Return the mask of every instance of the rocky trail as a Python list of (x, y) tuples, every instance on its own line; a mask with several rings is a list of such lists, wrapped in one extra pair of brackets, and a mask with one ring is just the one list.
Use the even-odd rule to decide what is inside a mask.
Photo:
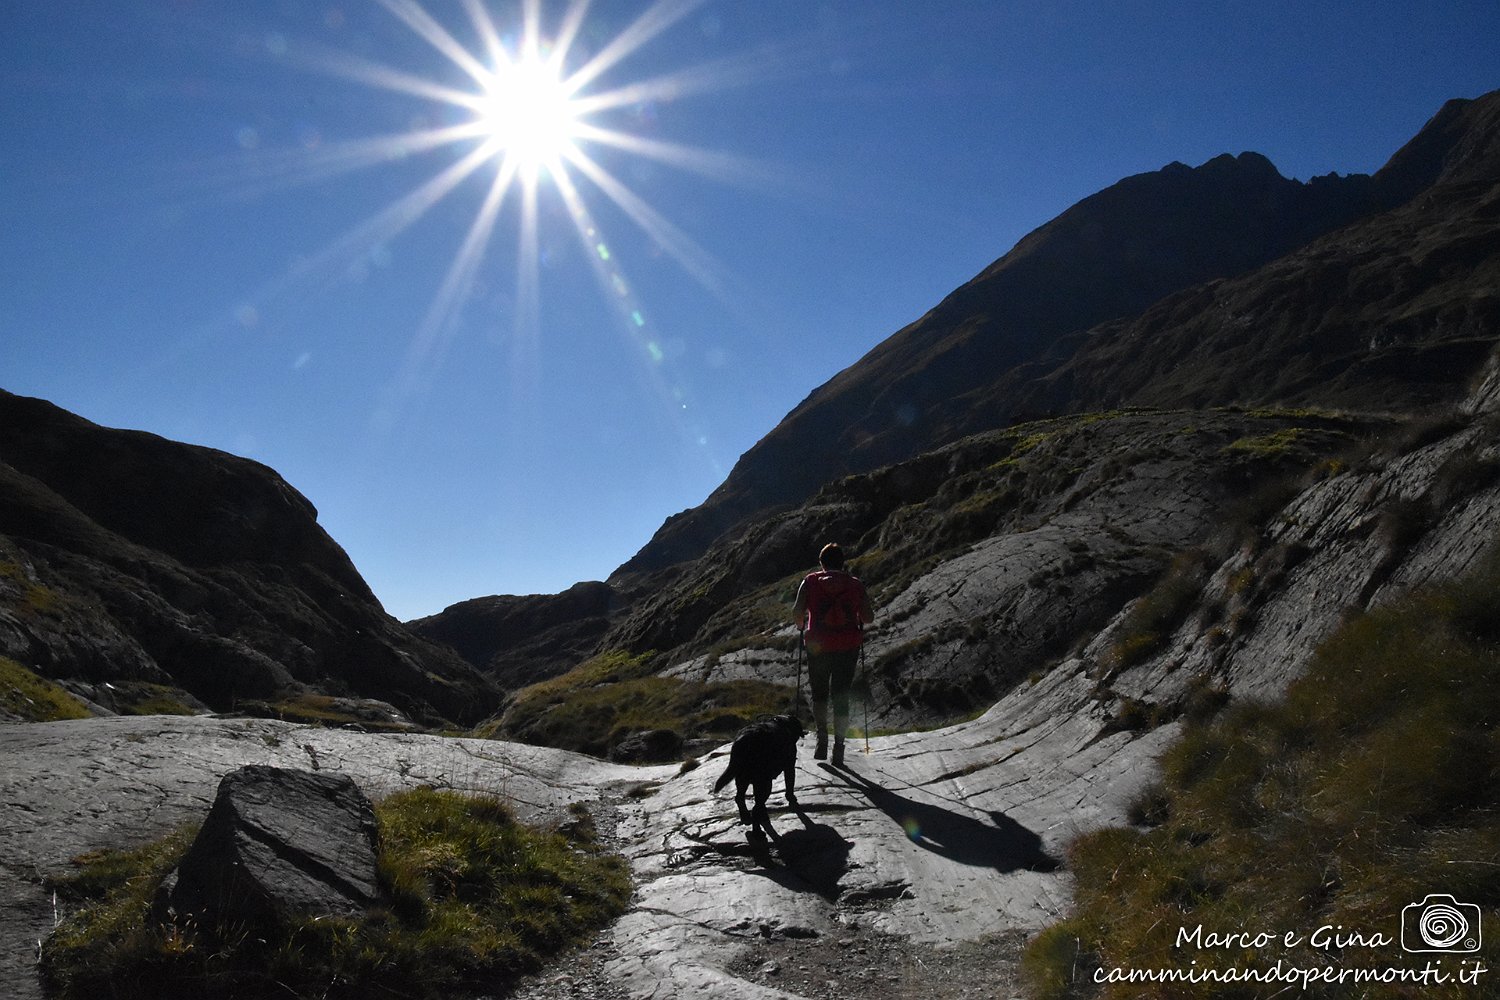
[(521, 997), (822, 997), (855, 988), (895, 997), (1016, 996), (1013, 969), (1023, 935), (1056, 917), (1068, 892), (1056, 859), (1077, 829), (1119, 819), (1162, 736), (1118, 733), (1097, 740), (1102, 720), (1085, 708), (1062, 718), (1043, 706), (1064, 692), (1043, 683), (1024, 701), (1013, 698), (978, 720), (936, 732), (879, 738), (850, 744), (848, 767), (836, 769), (812, 762), (810, 737), (800, 750), (797, 809), (787, 808), (779, 787), (771, 802), (776, 837), (764, 846), (748, 843), (730, 792), (711, 793), (726, 747), (708, 754), (698, 767), (617, 765), (566, 752), (499, 742), (321, 729), (270, 721), (203, 717), (121, 717), (0, 727), (0, 891), (0, 980), (8, 997), (39, 998), (35, 951), (56, 917), (42, 880), (88, 850), (137, 844), (205, 814), (221, 774), (249, 763), (345, 772), (373, 794), (423, 784), (501, 792), (532, 820), (561, 816), (572, 801), (586, 803), (635, 870), (637, 889), (630, 910), (591, 947), (522, 986)]

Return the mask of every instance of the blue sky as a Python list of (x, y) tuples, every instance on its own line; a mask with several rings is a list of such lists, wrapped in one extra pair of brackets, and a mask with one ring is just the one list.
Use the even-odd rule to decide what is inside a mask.
[[(516, 3), (390, 0), (52, 0), (0, 8), (0, 389), (47, 398), (92, 420), (227, 450), (269, 464), (307, 496), (391, 613), (409, 619), (485, 593), (546, 593), (607, 574), (641, 547), (667, 516), (704, 500), (741, 455), (807, 394), (1075, 201), (1130, 174), (1255, 149), (1292, 177), (1374, 171), (1450, 97), (1474, 97), (1500, 85), (1500, 7), (1486, 3), (725, 2), (596, 0), (575, 24), (562, 75), (593, 66), (574, 100), (605, 97), (582, 120), (598, 132), (571, 140), (593, 170), (564, 166), (571, 205), (546, 169), (538, 170), (532, 214), (518, 179), (506, 186), (488, 231), (476, 226), (505, 161), (483, 154), (482, 110), (451, 100), (484, 92), (445, 39), (487, 64), (484, 24), (520, 60), (524, 10)], [(544, 40), (568, 29), (568, 4), (540, 3), (536, 24)], [(411, 194), (475, 166), (419, 214)]]

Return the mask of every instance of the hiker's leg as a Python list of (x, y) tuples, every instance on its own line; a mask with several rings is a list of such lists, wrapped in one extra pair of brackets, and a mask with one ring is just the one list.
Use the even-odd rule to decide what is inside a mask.
[(833, 714), (834, 747), (833, 762), (837, 764), (843, 761), (843, 747), (848, 726), (850, 711), (850, 692), (858, 661), (858, 649), (831, 654), (830, 683)]
[(827, 751), (828, 705), (832, 675), (830, 669), (829, 654), (809, 652), (807, 660), (810, 688), (813, 708), (814, 730), (816, 738), (815, 759), (825, 759)]

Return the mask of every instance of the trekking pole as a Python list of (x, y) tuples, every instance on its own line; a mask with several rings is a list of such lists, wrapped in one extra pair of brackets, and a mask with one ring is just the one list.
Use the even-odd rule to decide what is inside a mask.
[(864, 730), (864, 754), (870, 754), (869, 731), (869, 717), (868, 713), (871, 691), (865, 654), (865, 647), (862, 641), (860, 648), (860, 671), (864, 684), (863, 700)]

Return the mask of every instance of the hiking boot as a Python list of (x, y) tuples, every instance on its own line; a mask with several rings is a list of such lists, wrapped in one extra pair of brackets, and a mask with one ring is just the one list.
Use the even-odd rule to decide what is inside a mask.
[(844, 762), (844, 742), (840, 740), (835, 742), (833, 750), (831, 763), (835, 766), (842, 766)]
[(820, 735), (817, 740), (814, 755), (814, 760), (825, 760), (828, 755), (827, 738)]

